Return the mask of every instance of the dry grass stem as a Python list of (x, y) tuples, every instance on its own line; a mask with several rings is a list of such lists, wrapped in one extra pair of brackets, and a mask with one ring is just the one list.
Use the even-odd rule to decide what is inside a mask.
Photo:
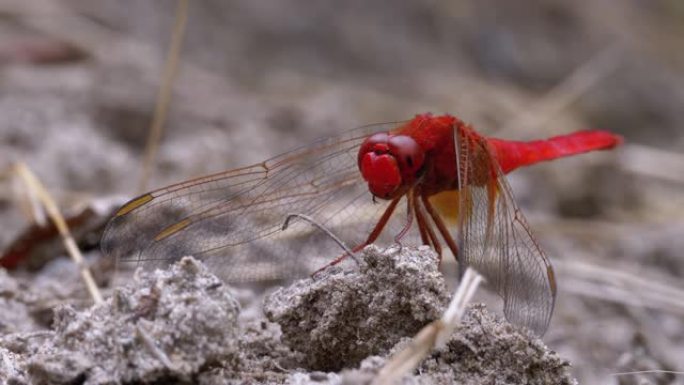
[(443, 347), (450, 337), (462, 318), (466, 307), (484, 278), (472, 268), (468, 268), (465, 273), (447, 309), (441, 318), (432, 322), (424, 327), (412, 340), (408, 347), (391, 357), (372, 382), (373, 385), (388, 385), (392, 384), (417, 367), (420, 362), (435, 348)]
[(47, 219), (45, 211), (41, 205), (35, 190), (28, 188), (27, 183), (21, 183), (20, 178), (13, 178), (12, 183), (13, 197), (15, 197), (17, 207), (18, 207), (23, 214), (29, 221), (38, 225), (39, 226), (43, 226), (47, 223)]
[(585, 63), (579, 67), (532, 105), (525, 108), (520, 108), (521, 112), (497, 131), (506, 132), (516, 129), (530, 132), (546, 125), (549, 120), (575, 101), (615, 70), (621, 62), (622, 50), (618, 45), (613, 45), (604, 49), (592, 57)]
[(612, 268), (603, 267), (575, 260), (571, 262), (556, 261), (555, 265), (565, 278), (562, 282), (564, 291), (580, 295), (623, 304), (654, 309), (676, 314), (684, 315), (684, 288), (678, 286), (677, 282), (668, 282), (667, 277), (646, 277), (643, 272), (639, 273), (631, 273)]
[(136, 324), (136, 331), (137, 335), (143, 342), (145, 346), (150, 352), (155, 357), (169, 370), (173, 372), (176, 372), (174, 365), (164, 351), (158, 348), (154, 340), (143, 328), (140, 324)]
[(153, 117), (146, 146), (142, 172), (139, 184), (139, 192), (143, 192), (147, 190), (147, 185), (149, 181), (155, 161), (159, 141), (160, 141), (164, 124), (168, 113), (168, 109), (172, 94), (172, 88), (178, 73), (178, 66), (187, 19), (188, 11), (188, 4), (189, 0), (178, 0), (175, 20), (172, 32), (170, 48), (167, 56), (166, 63), (162, 79), (162, 83), (158, 93)]
[(620, 158), (619, 165), (625, 170), (633, 173), (661, 179), (668, 181), (684, 184), (684, 156), (678, 153), (643, 145), (634, 144), (624, 145), (620, 152)]
[(83, 257), (70, 232), (66, 223), (55, 202), (42, 184), (24, 163), (19, 163), (14, 166), (14, 170), (17, 176), (23, 181), (26, 186), (27, 190), (36, 196), (37, 200), (41, 202), (48, 216), (52, 221), (62, 237), (67, 252), (78, 267), (88, 290), (95, 303), (98, 304), (103, 301), (102, 296), (87, 266), (84, 261)]
[(613, 373), (610, 375), (615, 376), (635, 375), (640, 374), (667, 374), (684, 375), (684, 372), (667, 370), (657, 370), (655, 369), (653, 370), (634, 371), (624, 372)]

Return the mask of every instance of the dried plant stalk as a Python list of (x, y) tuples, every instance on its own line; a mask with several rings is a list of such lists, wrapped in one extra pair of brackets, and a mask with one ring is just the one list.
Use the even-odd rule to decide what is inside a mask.
[(509, 132), (514, 129), (536, 130), (540, 127), (545, 126), (549, 120), (571, 104), (617, 69), (623, 62), (623, 48), (617, 44), (612, 44), (603, 49), (577, 68), (562, 81), (554, 87), (532, 105), (525, 108), (521, 108), (519, 113), (497, 131), (502, 132)]
[(619, 303), (624, 305), (648, 308), (674, 314), (684, 315), (684, 287), (660, 275), (629, 272), (613, 268), (603, 267), (598, 265), (577, 260), (570, 262), (560, 260), (556, 262), (556, 267), (562, 272), (565, 277), (563, 288), (566, 292), (607, 301)]
[(103, 301), (102, 296), (94, 280), (90, 271), (84, 261), (83, 257), (70, 232), (66, 223), (55, 202), (42, 184), (24, 163), (18, 163), (14, 165), (14, 172), (25, 184), (29, 192), (34, 195), (46, 210), (48, 216), (58, 230), (63, 240), (67, 252), (79, 269), (80, 273), (93, 300), (97, 305)]
[(676, 183), (684, 184), (684, 173), (680, 172), (684, 169), (684, 156), (678, 153), (644, 145), (635, 144), (631, 144), (624, 147), (621, 151), (619, 164), (622, 169), (637, 174), (660, 179)]
[(450, 337), (462, 318), (466, 307), (482, 281), (483, 277), (473, 269), (469, 267), (466, 271), (447, 309), (441, 318), (432, 322), (424, 327), (414, 338), (408, 347), (391, 357), (372, 382), (373, 385), (388, 385), (392, 384), (411, 371), (435, 348), (443, 347)]
[(172, 94), (172, 88), (178, 73), (178, 64), (187, 20), (188, 8), (188, 0), (179, 0), (177, 5), (175, 22), (172, 32), (171, 42), (162, 79), (162, 83), (157, 96), (155, 108), (146, 146), (142, 172), (139, 184), (139, 192), (143, 192), (147, 190), (147, 186), (152, 170), (156, 156), (158, 144), (161, 138), (163, 128), (166, 118)]

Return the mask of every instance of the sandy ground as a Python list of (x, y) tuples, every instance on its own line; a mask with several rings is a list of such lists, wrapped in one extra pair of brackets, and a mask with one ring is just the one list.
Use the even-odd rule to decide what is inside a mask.
[[(157, 383), (318, 383), (369, 383), (390, 355), (406, 347), (412, 337), (429, 321), (439, 318), (449, 297), (445, 279), (437, 269), (437, 256), (429, 249), (394, 248), (386, 250), (370, 247), (364, 253), (358, 270), (331, 269), (314, 279), (307, 278), (262, 297), (252, 295), (244, 307), (262, 306), (266, 319), (242, 314), (234, 290), (208, 271), (202, 263), (190, 257), (183, 259), (165, 271), (139, 272), (130, 284), (114, 291), (106, 303), (81, 310), (67, 304), (54, 308), (51, 330), (7, 334), (1, 338), (3, 359), (0, 374), (9, 383), (64, 384)], [(493, 383), (574, 384), (569, 363), (545, 346), (540, 340), (513, 326), (492, 316), (483, 305), (474, 305), (447, 344), (426, 358), (415, 374), (402, 380), (407, 384)], [(18, 317), (2, 319), (5, 325), (19, 327), (33, 306), (11, 277), (4, 277), (4, 297), (15, 296), (5, 306)]]
[[(357, 2), (312, 4), (210, 1), (191, 5), (182, 64), (151, 187), (256, 162), (315, 139), (364, 124), (400, 120), (422, 111), (454, 113), (489, 135), (518, 139), (545, 137), (587, 127), (605, 128), (624, 136), (627, 144), (618, 151), (583, 156), (520, 170), (509, 178), (519, 203), (557, 270), (559, 290), (556, 312), (543, 344), (530, 339), (529, 362), (556, 368), (557, 382), (640, 384), (684, 383), (684, 376), (664, 373), (619, 376), (614, 373), (643, 370), (684, 371), (684, 258), (682, 254), (684, 149), (684, 55), (682, 51), (684, 11), (678, 1), (624, 3), (540, 1), (511, 5), (506, 1), (468, 2)], [(408, 322), (398, 335), (349, 352), (352, 359), (333, 366), (322, 353), (297, 350), (285, 342), (311, 337), (312, 332), (280, 330), (262, 317), (261, 297), (248, 288), (210, 288), (216, 280), (200, 266), (194, 278), (181, 273), (193, 262), (134, 280), (129, 266), (122, 266), (118, 274), (96, 249), (101, 215), (79, 237), (108, 302), (93, 309), (75, 268), (51, 242), (37, 247), (22, 269), (2, 272), (0, 330), (2, 335), (0, 371), (21, 381), (91, 383), (177, 380), (215, 383), (241, 372), (252, 382), (365, 381), (384, 361), (383, 354), (417, 329)], [(69, 213), (84, 205), (113, 206), (134, 195), (174, 9), (168, 2), (10, 1), (0, 3), (0, 170), (19, 160), (31, 167)], [(432, 356), (417, 373), (433, 373), (418, 382), (480, 381), (462, 376), (464, 360), (500, 357), (493, 365), (518, 370), (488, 345), (469, 351), (482, 334), (519, 347), (523, 338), (495, 316), (501, 307), (482, 289), (477, 301), (486, 301), (489, 308), (473, 307), (468, 320), (484, 320), (482, 330), (467, 328), (453, 340), (449, 352)], [(149, 283), (156, 280), (191, 288), (188, 293), (216, 307), (191, 328), (170, 314), (145, 313), (148, 301), (158, 301)], [(29, 224), (7, 176), (0, 183), (0, 248), (11, 247)], [(189, 333), (218, 337), (197, 349), (170, 355), (167, 347), (181, 348)], [(96, 360), (86, 351), (128, 346), (125, 361), (113, 356)], [(248, 377), (245, 361), (275, 376)], [(454, 288), (453, 267), (448, 260), (443, 266), (448, 288)], [(176, 299), (170, 293), (156, 310), (163, 309)], [(513, 371), (507, 383), (526, 382)], [(303, 315), (282, 315), (284, 325)], [(331, 347), (322, 339), (305, 345)], [(144, 346), (150, 337), (158, 351)], [(226, 321), (217, 326), (214, 316)]]

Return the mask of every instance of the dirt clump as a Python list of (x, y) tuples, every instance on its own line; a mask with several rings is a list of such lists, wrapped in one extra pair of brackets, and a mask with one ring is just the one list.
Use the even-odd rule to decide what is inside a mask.
[(428, 248), (419, 248), (416, 252), (407, 248), (392, 248), (381, 250), (375, 247), (367, 247), (362, 256), (358, 271), (347, 272), (340, 270), (329, 273), (318, 279), (305, 279), (274, 293), (266, 299), (264, 311), (268, 319), (279, 324), (283, 331), (283, 341), (292, 349), (303, 353), (306, 357), (308, 369), (330, 371), (353, 367), (370, 355), (383, 354), (402, 338), (416, 334), (425, 324), (439, 317), (449, 297), (444, 279), (437, 267), (437, 255)]
[(0, 345), (13, 348), (19, 356), (4, 374), (21, 383), (25, 376), (33, 384), (75, 383), (96, 384), (166, 381), (188, 381), (202, 368), (218, 363), (225, 364), (234, 361), (237, 356), (237, 326), (238, 304), (220, 280), (209, 273), (202, 264), (191, 258), (185, 258), (167, 270), (140, 274), (132, 285), (119, 289), (103, 303), (80, 312), (67, 305), (56, 309), (53, 330), (30, 343), (18, 344), (22, 336), (12, 335), (1, 341)]

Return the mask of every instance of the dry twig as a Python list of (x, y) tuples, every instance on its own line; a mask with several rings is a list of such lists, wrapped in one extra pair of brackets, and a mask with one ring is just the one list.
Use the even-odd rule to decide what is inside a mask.
[(97, 305), (103, 301), (102, 296), (90, 272), (76, 243), (71, 234), (67, 225), (56, 204), (48, 192), (42, 184), (24, 163), (19, 163), (14, 166), (14, 173), (23, 181), (26, 186), (28, 191), (40, 202), (62, 237), (66, 250), (79, 269), (82, 277), (91, 296)]
[(331, 238), (335, 242), (345, 251), (345, 255), (350, 256), (358, 266), (360, 264), (359, 259), (353, 251), (338, 237), (329, 229), (323, 225), (319, 223), (309, 216), (303, 214), (297, 213), (289, 213), (286, 217), (285, 221), (281, 228), (283, 230), (287, 229), (292, 218), (299, 218), (305, 220), (313, 226), (322, 231)]
[(394, 383), (417, 366), (428, 354), (434, 348), (439, 348), (444, 346), (461, 320), (467, 305), (484, 278), (472, 268), (468, 268), (465, 273), (449, 306), (440, 319), (434, 321), (427, 325), (416, 335), (407, 348), (394, 355), (379, 372), (377, 376), (373, 381), (372, 385), (389, 385)]
[(140, 324), (136, 324), (135, 328), (137, 336), (141, 339), (145, 346), (153, 356), (159, 360), (168, 370), (172, 372), (176, 372), (175, 367), (165, 352), (157, 346), (154, 340), (145, 330)]
[(635, 375), (640, 374), (667, 374), (684, 375), (684, 372), (667, 370), (661, 370), (656, 369), (652, 370), (648, 370), (636, 371), (623, 372), (613, 373), (610, 375), (615, 376)]
[(555, 86), (542, 97), (530, 106), (520, 109), (518, 114), (511, 119), (497, 131), (509, 131), (514, 128), (518, 129), (533, 130), (546, 124), (550, 119), (576, 100), (616, 69), (621, 62), (622, 50), (618, 45), (611, 45), (592, 57), (585, 63), (576, 69), (560, 83)]

